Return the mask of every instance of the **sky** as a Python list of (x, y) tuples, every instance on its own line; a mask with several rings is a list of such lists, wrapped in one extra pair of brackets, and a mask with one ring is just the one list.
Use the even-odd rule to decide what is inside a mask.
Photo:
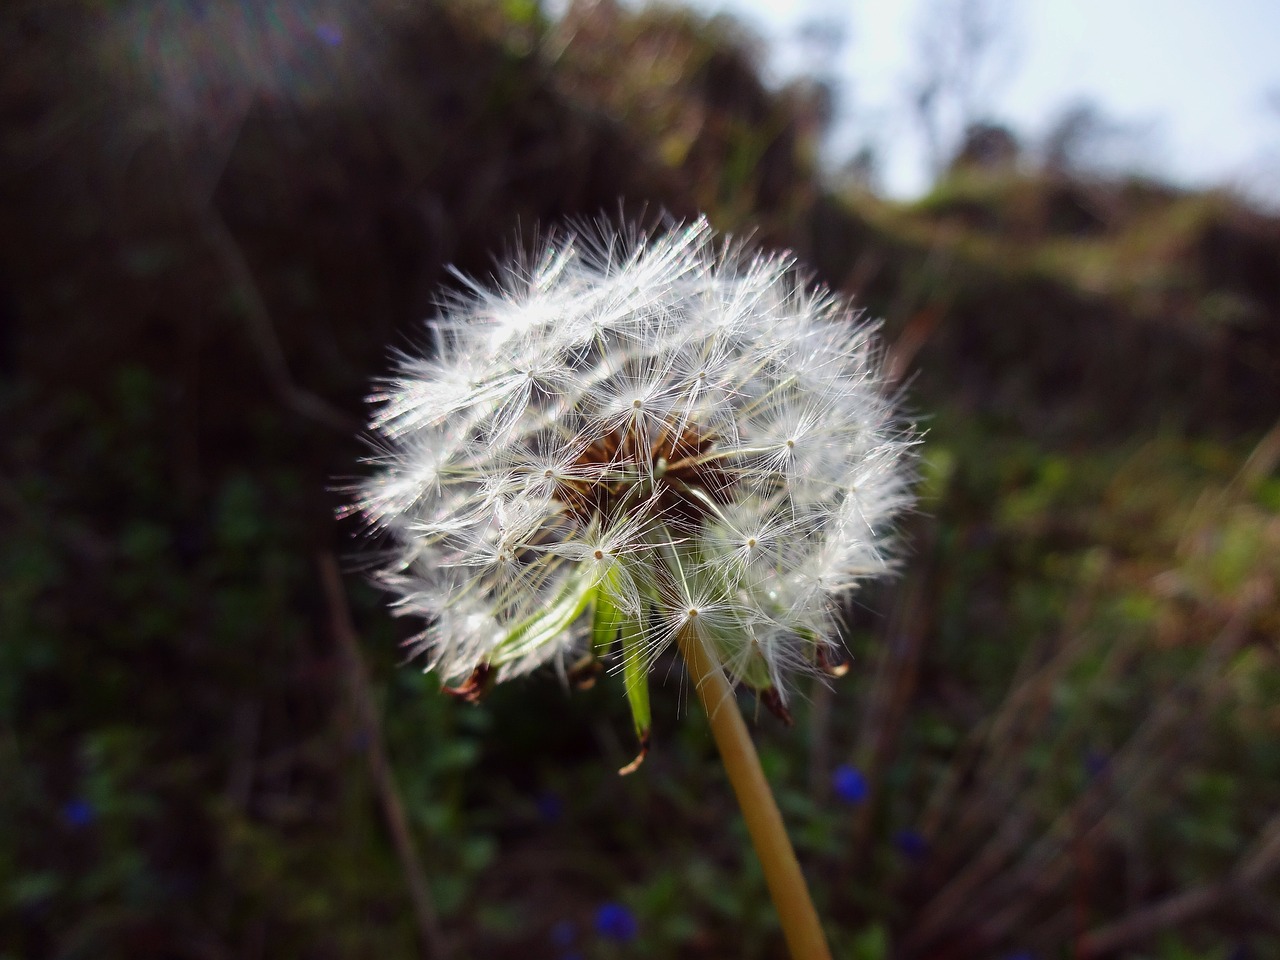
[[(992, 57), (986, 101), (991, 116), (1034, 140), (1068, 104), (1086, 97), (1095, 101), (1107, 115), (1141, 133), (1133, 147), (1145, 170), (1189, 186), (1232, 185), (1280, 206), (1280, 104), (1267, 102), (1269, 91), (1280, 101), (1280, 1), (1264, 0), (1002, 0), (1008, 14), (1000, 48)], [(908, 81), (920, 61), (917, 38), (926, 9), (938, 0), (694, 0), (694, 7), (705, 13), (727, 12), (744, 21), (769, 43), (769, 74), (783, 80), (822, 60), (798, 39), (799, 26), (810, 20), (843, 22), (846, 42), (826, 68), (839, 80), (843, 121), (832, 138), (834, 155), (870, 139), (880, 147), (884, 188), (901, 197), (920, 193), (928, 181), (925, 149), (909, 110)]]

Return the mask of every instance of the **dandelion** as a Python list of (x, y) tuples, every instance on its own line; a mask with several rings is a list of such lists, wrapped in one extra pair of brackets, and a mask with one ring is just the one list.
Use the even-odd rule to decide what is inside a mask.
[(604, 659), (622, 674), (643, 758), (649, 735), (648, 671), (668, 649), (678, 646), (715, 725), (739, 717), (728, 684), (744, 684), (784, 715), (792, 676), (840, 662), (837, 618), (847, 594), (892, 565), (892, 522), (910, 501), (909, 433), (902, 429), (886, 389), (873, 329), (832, 294), (808, 287), (788, 257), (751, 256), (714, 238), (704, 219), (656, 237), (578, 234), (551, 243), (539, 260), (509, 268), (492, 289), (469, 281), (431, 326), (429, 357), (404, 356), (374, 397), (375, 474), (359, 489), (356, 507), (390, 544), (378, 576), (395, 597), (395, 611), (427, 622), (412, 645), (457, 693), (473, 699), (488, 685), (552, 664), (565, 675), (586, 658)]
[(889, 567), (891, 521), (909, 500), (903, 457), (911, 441), (899, 429), (884, 388), (871, 331), (832, 296), (807, 290), (786, 258), (755, 258), (715, 248), (705, 220), (648, 242), (571, 237), (552, 247), (531, 269), (511, 268), (495, 291), (474, 287), (451, 303), (432, 329), (433, 357), (402, 357), (399, 370), (374, 397), (379, 470), (361, 489), (358, 507), (394, 544), (380, 579), (398, 595), (397, 612), (423, 618), (432, 625), (413, 642), (431, 668), (453, 684), (490, 670), (500, 682), (551, 662), (563, 669), (585, 653), (607, 654), (621, 635), (624, 661), (649, 667), (684, 629), (692, 629), (729, 669), (731, 680), (786, 698), (789, 674), (834, 660), (841, 595)]

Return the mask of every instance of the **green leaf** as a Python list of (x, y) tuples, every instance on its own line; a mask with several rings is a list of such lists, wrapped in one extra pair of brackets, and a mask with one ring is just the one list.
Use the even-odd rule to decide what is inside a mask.
[(853, 942), (853, 949), (852, 956), (858, 960), (882, 960), (890, 954), (890, 946), (888, 934), (884, 926), (879, 923), (873, 923), (857, 934)]

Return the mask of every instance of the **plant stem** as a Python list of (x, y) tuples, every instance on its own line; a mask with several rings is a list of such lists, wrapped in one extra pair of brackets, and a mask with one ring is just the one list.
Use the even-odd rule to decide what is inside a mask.
[(682, 631), (677, 639), (700, 699), (707, 714), (721, 758), (740, 805), (751, 839), (761, 862), (770, 894), (778, 913), (792, 960), (830, 960), (831, 955), (816, 911), (777, 806), (730, 685), (718, 660), (691, 631)]

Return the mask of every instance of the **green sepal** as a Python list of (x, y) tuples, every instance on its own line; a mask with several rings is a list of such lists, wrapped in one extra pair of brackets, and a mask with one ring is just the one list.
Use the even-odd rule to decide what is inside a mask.
[(644, 653), (644, 641), (643, 618), (631, 617), (623, 621), (622, 632), (623, 675), (627, 698), (637, 736), (640, 742), (641, 753), (637, 760), (641, 759), (647, 750), (651, 721), (648, 678)]
[(619, 578), (616, 572), (612, 571), (599, 582), (594, 598), (595, 605), (592, 629), (592, 645), (595, 656), (602, 659), (611, 652), (625, 618), (624, 611), (615, 600), (615, 586)]
[(757, 692), (771, 688), (773, 684), (773, 679), (769, 671), (768, 665), (762, 653), (756, 648), (747, 662), (746, 669), (738, 680), (749, 688)]
[(633, 772), (645, 758), (648, 748), (651, 719), (647, 674), (643, 657), (643, 618), (627, 612), (617, 601), (617, 590), (620, 574), (615, 570), (602, 579), (595, 590), (592, 629), (592, 645), (594, 655), (602, 659), (610, 654), (620, 633), (622, 640), (623, 676), (626, 695), (640, 749), (635, 759), (619, 771), (623, 775)]
[(589, 576), (570, 576), (566, 581), (558, 595), (539, 613), (518, 624), (497, 645), (492, 661), (499, 664), (511, 661), (537, 647), (554, 640), (572, 625), (588, 606), (596, 592), (596, 585)]

